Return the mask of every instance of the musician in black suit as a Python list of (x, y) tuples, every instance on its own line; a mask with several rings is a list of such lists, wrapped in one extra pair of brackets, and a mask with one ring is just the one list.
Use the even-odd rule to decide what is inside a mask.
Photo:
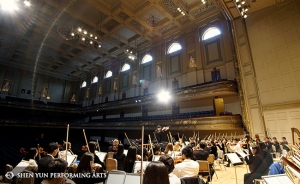
[[(48, 168), (48, 164), (52, 161), (59, 151), (58, 147), (58, 143), (52, 142), (48, 145), (47, 154), (47, 155), (42, 158), (38, 161), (38, 173), (47, 173), (49, 172)], [(35, 183), (38, 184), (40, 184), (43, 179), (37, 177)]]
[[(207, 161), (207, 157), (208, 158), (210, 153), (205, 150), (206, 146), (207, 146), (205, 142), (200, 142), (199, 147), (200, 145), (200, 149), (195, 151), (194, 150), (193, 156), (194, 154), (194, 159), (197, 160), (202, 160)], [(210, 164), (210, 172), (212, 177), (214, 173), (215, 172), (212, 166), (212, 164)], [(202, 172), (198, 172), (203, 176), (207, 176), (208, 174), (209, 173)], [(210, 182), (210, 178), (208, 175), (207, 183)]]
[(161, 143), (162, 141), (162, 133), (168, 130), (170, 128), (168, 127), (163, 127), (162, 129), (160, 125), (158, 125), (154, 133), (155, 133), (155, 136), (157, 140), (157, 143)]
[(266, 164), (263, 160), (260, 155), (257, 154), (259, 149), (259, 147), (257, 146), (253, 146), (251, 151), (252, 153), (247, 155), (244, 159), (249, 167), (250, 173), (245, 174), (244, 177), (244, 184), (253, 184), (253, 180), (261, 178), (262, 175), (266, 175), (268, 172), (268, 168)]

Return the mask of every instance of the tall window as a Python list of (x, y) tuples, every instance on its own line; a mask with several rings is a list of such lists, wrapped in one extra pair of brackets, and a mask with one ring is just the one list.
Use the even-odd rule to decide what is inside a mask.
[(86, 81), (83, 81), (81, 86), (82, 88), (86, 87)]
[(112, 73), (109, 69), (109, 72), (108, 70), (105, 76), (105, 78), (108, 78), (112, 76)]
[(149, 62), (153, 60), (152, 56), (150, 54), (146, 54), (142, 60), (142, 64)]
[(219, 28), (215, 27), (208, 27), (210, 28), (206, 29), (202, 36), (202, 40), (206, 40), (210, 38), (214, 37), (221, 34), (221, 32)]
[(95, 76), (92, 81), (92, 83), (97, 83), (98, 82), (98, 78), (99, 77)]
[(169, 54), (177, 51), (182, 49), (181, 45), (179, 43), (175, 42), (171, 44), (168, 49), (167, 54)]
[(121, 72), (122, 71), (123, 72), (129, 70), (130, 69), (130, 65), (126, 63), (123, 65)]

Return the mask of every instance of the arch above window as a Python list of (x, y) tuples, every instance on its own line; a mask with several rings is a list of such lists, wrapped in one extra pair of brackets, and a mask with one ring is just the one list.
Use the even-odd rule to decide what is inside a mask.
[(122, 68), (121, 70), (122, 72), (126, 71), (130, 69), (130, 65), (126, 63), (125, 63)]
[(97, 83), (98, 82), (98, 78), (99, 77), (95, 76), (92, 81), (92, 83)]
[(86, 87), (86, 81), (83, 81), (81, 87), (82, 88)]
[(112, 73), (109, 69), (109, 72), (108, 70), (105, 76), (105, 78), (108, 78), (112, 76)]
[(221, 34), (221, 32), (219, 28), (217, 27), (209, 27), (209, 28), (205, 30), (202, 36), (202, 40), (206, 40), (210, 38), (214, 37)]
[(143, 58), (142, 60), (142, 64), (149, 62), (153, 60), (152, 56), (150, 54), (146, 54)]
[(175, 42), (171, 44), (168, 49), (167, 54), (169, 54), (177, 51), (182, 49), (181, 45), (177, 42)]

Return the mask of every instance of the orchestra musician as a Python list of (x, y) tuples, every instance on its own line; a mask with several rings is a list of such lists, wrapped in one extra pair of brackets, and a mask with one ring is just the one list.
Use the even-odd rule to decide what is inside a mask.
[[(154, 133), (156, 138), (157, 139), (157, 143), (161, 143), (162, 141), (162, 133), (170, 129), (168, 128), (170, 127), (163, 127), (162, 129), (160, 125), (157, 125), (157, 127)], [(156, 140), (154, 141), (151, 142), (156, 142)]]
[(181, 184), (181, 182), (179, 178), (175, 175), (172, 173), (175, 167), (174, 166), (174, 161), (171, 156), (166, 155), (162, 155), (159, 159), (160, 162), (165, 163), (163, 164), (167, 167), (169, 179), (170, 184)]
[(244, 184), (253, 184), (253, 180), (256, 179), (260, 179), (262, 175), (267, 175), (268, 171), (268, 168), (266, 164), (258, 154), (256, 154), (260, 151), (258, 151), (259, 147), (257, 146), (253, 146), (250, 154), (246, 154), (248, 155), (244, 158), (246, 162), (249, 167), (250, 173), (245, 174), (244, 177)]
[(113, 145), (109, 147), (108, 152), (117, 152), (118, 144), (119, 144), (119, 140), (115, 139), (114, 141), (113, 139)]
[(198, 175), (199, 169), (199, 165), (197, 161), (192, 160), (193, 155), (193, 151), (192, 147), (188, 145), (182, 151), (182, 156), (183, 162), (176, 164), (173, 173), (174, 174), (179, 178), (188, 177), (194, 177)]
[(288, 146), (287, 147), (288, 143), (286, 139), (286, 137), (282, 137), (282, 141), (281, 139), (280, 144), (284, 147), (282, 148), (288, 152), (290, 151), (289, 147)]
[[(38, 173), (48, 173), (48, 165), (54, 158), (58, 153), (59, 151), (58, 147), (58, 143), (54, 142), (51, 142), (48, 147), (47, 152), (48, 154), (42, 158), (38, 161)], [(40, 178), (36, 178), (36, 182), (39, 184), (41, 183), (42, 179)]]
[(63, 150), (59, 151), (58, 156), (58, 158), (62, 158), (62, 159), (66, 160), (66, 150), (65, 150), (67, 146), (67, 155), (74, 155), (74, 154), (71, 150), (71, 144), (69, 141), (68, 143), (64, 142), (63, 146), (60, 148)]
[(36, 172), (38, 171), (38, 167), (37, 163), (35, 159), (37, 157), (38, 153), (38, 152), (37, 148), (30, 148), (30, 149), (27, 153), (25, 157), (25, 158), (22, 159), (22, 161), (27, 161), (29, 164), (25, 170), (29, 171)]
[(173, 147), (173, 151), (180, 151), (181, 149), (180, 143), (179, 142), (175, 142), (174, 146)]

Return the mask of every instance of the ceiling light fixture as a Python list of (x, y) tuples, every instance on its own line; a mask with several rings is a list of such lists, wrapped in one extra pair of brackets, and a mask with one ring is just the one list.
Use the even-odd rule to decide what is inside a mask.
[(247, 18), (249, 14), (249, 8), (250, 6), (248, 5), (246, 0), (240, 0), (242, 1), (238, 0), (233, 0), (233, 4), (234, 3), (242, 18)]
[(75, 29), (72, 29), (70, 33), (68, 34), (70, 35), (74, 38), (72, 39), (78, 40), (80, 36), (83, 42), (84, 41), (86, 45), (93, 45), (95, 49), (96, 49), (101, 47), (101, 43), (98, 39), (98, 36), (92, 34), (87, 32), (88, 31), (81, 29), (83, 28), (79, 28)]
[[(186, 5), (184, 5), (180, 6), (178, 3), (177, 7), (178, 5), (177, 11), (178, 9), (178, 13), (179, 12), (184, 16), (189, 14), (188, 7), (187, 3)], [(206, 0), (202, 0), (202, 1), (205, 5), (206, 1)]]

